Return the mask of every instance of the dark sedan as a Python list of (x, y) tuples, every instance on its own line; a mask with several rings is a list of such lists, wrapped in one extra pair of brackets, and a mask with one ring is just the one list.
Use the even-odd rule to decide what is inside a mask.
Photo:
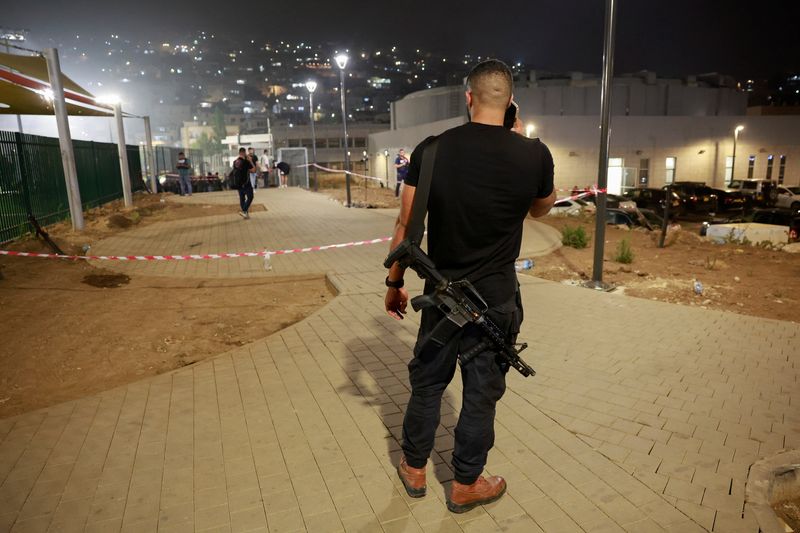
[[(624, 194), (625, 197), (635, 202), (638, 208), (642, 208), (651, 209), (658, 212), (663, 212), (665, 205), (666, 191), (662, 189), (648, 188), (637, 188), (628, 190)], [(677, 193), (673, 191), (672, 196), (672, 200), (670, 208), (673, 216), (681, 206), (681, 200)]]
[[(713, 189), (700, 182), (676, 182), (671, 185), (672, 191), (679, 196), (681, 203), (681, 215), (687, 216), (696, 215), (704, 216), (710, 213), (716, 213), (718, 209), (718, 197)], [(668, 189), (665, 185), (664, 190)]]

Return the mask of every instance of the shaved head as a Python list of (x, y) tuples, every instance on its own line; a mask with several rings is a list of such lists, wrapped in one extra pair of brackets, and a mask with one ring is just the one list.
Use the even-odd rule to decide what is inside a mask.
[(505, 110), (508, 106), (512, 96), (513, 85), (512, 72), (506, 64), (498, 60), (488, 60), (480, 63), (473, 68), (467, 78), (467, 90), (472, 93), (472, 97), (477, 105), (492, 109)]

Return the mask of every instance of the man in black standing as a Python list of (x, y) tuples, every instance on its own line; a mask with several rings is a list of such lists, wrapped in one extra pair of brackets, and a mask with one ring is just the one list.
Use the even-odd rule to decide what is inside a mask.
[[(428, 202), (428, 254), (440, 272), (450, 280), (469, 279), (490, 306), (489, 317), (513, 340), (523, 319), (514, 264), (520, 251), (523, 222), (527, 215), (538, 217), (547, 214), (555, 201), (552, 157), (547, 147), (537, 139), (530, 139), (503, 127), (504, 115), (512, 99), (512, 75), (507, 65), (493, 59), (478, 64), (467, 78), (466, 101), (472, 121), (439, 135)], [(498, 476), (485, 478), (481, 475), (494, 441), (495, 403), (504, 395), (507, 367), (490, 346), (462, 366), (463, 402), (456, 429), (452, 462), (454, 476), (446, 506), (458, 514), (502, 497), (506, 489), (506, 481)], [(441, 345), (420, 342), (445, 316), (436, 308), (423, 309), (417, 345), (408, 371), (412, 389), (403, 424), (403, 455), (397, 471), (410, 497), (422, 497), (426, 490), (425, 468), (440, 418), (441, 397), (455, 372), (459, 355), (478, 345), (483, 338), (478, 327), (470, 323)], [(426, 139), (413, 151), (405, 183), (392, 248), (405, 238), (420, 172), (423, 152), (434, 138)], [(386, 279), (385, 309), (392, 318), (403, 319), (409, 296), (403, 285), (403, 268), (394, 263)], [(426, 293), (434, 289), (427, 284)]]
[(409, 160), (405, 154), (405, 150), (401, 148), (398, 153), (394, 165), (396, 169), (396, 182), (395, 197), (399, 197), (400, 190), (403, 183), (407, 176), (409, 167)]
[(238, 157), (233, 161), (232, 181), (233, 187), (238, 189), (241, 210), (238, 214), (245, 219), (249, 219), (249, 209), (254, 197), (254, 190), (250, 178), (250, 173), (255, 172), (255, 167), (247, 153), (246, 149), (242, 147), (239, 151)]

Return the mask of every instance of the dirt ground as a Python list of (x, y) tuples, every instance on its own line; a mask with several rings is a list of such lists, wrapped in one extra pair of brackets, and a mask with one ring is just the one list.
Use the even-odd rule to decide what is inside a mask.
[(786, 531), (800, 531), (800, 499), (794, 499), (796, 500), (785, 501), (774, 505), (773, 507), (777, 513), (791, 529)]
[[(800, 321), (800, 255), (737, 244), (714, 245), (699, 236), (699, 224), (683, 224), (668, 241), (675, 241), (665, 248), (658, 249), (655, 232), (622, 229), (607, 225), (603, 280), (630, 296), (795, 322)], [(536, 259), (533, 275), (547, 279), (569, 283), (578, 283), (592, 278), (594, 240), (590, 239), (588, 247), (582, 250), (564, 247), (547, 256)], [(548, 216), (539, 220), (560, 230), (566, 226), (583, 226), (591, 238), (594, 234), (594, 218)], [(628, 238), (634, 255), (633, 263), (624, 264), (614, 261), (618, 244), (624, 238)], [(702, 284), (702, 294), (696, 294), (694, 288), (695, 279)]]
[[(351, 181), (351, 201), (353, 207), (368, 208), (391, 208), (400, 206), (400, 200), (394, 196), (394, 186), (388, 187), (381, 183), (354, 177)], [(319, 192), (343, 204), (346, 204), (345, 174), (324, 173), (319, 172)]]
[[(266, 336), (308, 316), (333, 297), (323, 276), (301, 276), (238, 280), (132, 277), (100, 269), (79, 261), (0, 257), (0, 340), (0, 419), (97, 392), (198, 362)], [(46, 228), (65, 253), (80, 253), (82, 246), (134, 226), (175, 219), (236, 212), (236, 207), (161, 203), (158, 197), (137, 195), (134, 209), (121, 209), (118, 204), (87, 213), (87, 231), (78, 237), (66, 223)], [(50, 252), (39, 240), (27, 239), (6, 245), (5, 249)]]

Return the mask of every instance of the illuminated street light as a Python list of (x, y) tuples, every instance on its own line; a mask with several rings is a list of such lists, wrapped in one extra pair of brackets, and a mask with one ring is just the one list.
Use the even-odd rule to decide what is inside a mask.
[(339, 54), (334, 58), (340, 70), (340, 91), (342, 116), (344, 139), (344, 165), (346, 185), (346, 206), (351, 207), (350, 175), (348, 172), (350, 169), (350, 160), (348, 148), (348, 144), (346, 103), (345, 94), (345, 71), (349, 58), (346, 54)]
[(526, 136), (530, 138), (532, 137), (532, 135), (535, 131), (535, 125), (531, 123), (529, 123), (526, 127)]
[(340, 70), (344, 70), (346, 67), (349, 60), (349, 56), (346, 56), (348, 55), (341, 53), (343, 54), (339, 54), (334, 58)]
[(309, 109), (312, 138), (312, 151), (313, 163), (314, 191), (318, 190), (317, 163), (317, 161), (315, 127), (314, 114), (313, 95), (317, 87), (317, 82), (312, 80), (308, 80), (305, 85), (309, 93)]

